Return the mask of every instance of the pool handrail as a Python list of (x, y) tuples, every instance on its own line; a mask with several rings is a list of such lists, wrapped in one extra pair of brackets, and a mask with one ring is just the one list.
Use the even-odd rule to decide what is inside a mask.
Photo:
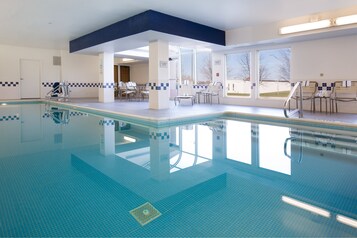
[[(299, 114), (299, 118), (302, 118), (303, 116), (302, 103), (303, 96), (302, 98), (303, 93), (302, 90), (302, 86), (301, 82), (296, 82), (293, 88), (290, 92), (285, 102), (284, 103), (283, 109), (284, 111), (284, 115), (287, 119), (288, 118), (296, 114), (297, 113)], [(290, 101), (293, 97), (298, 89), (299, 89), (299, 96), (296, 98), (294, 99), (299, 100), (297, 106), (298, 104), (298, 108), (290, 112)], [(289, 109), (289, 113), (288, 111)]]

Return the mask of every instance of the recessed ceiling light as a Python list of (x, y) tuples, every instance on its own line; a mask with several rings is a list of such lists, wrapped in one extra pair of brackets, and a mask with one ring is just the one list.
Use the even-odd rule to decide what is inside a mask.
[(127, 62), (134, 61), (134, 59), (128, 58), (122, 58), (123, 63), (124, 62)]

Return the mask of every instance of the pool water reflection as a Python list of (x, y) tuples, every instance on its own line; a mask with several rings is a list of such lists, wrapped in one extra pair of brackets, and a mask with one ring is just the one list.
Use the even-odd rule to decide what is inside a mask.
[[(102, 117), (41, 104), (9, 105), (0, 108), (1, 149), (0, 156), (0, 185), (2, 189), (0, 196), (0, 236), (202, 236), (357, 236), (357, 186), (355, 182), (357, 178), (357, 136), (354, 132), (289, 127), (258, 122), (240, 121), (227, 118), (165, 128), (155, 128), (114, 119)], [(132, 216), (131, 211), (147, 203), (155, 208), (143, 209), (143, 217), (149, 217), (156, 208), (159, 215), (141, 224)]]

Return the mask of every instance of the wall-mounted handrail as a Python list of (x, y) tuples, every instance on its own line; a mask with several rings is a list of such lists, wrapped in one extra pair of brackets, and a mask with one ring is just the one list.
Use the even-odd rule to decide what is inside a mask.
[[(294, 86), (287, 98), (284, 104), (283, 108), (285, 117), (288, 118), (296, 114), (297, 113), (299, 114), (299, 118), (301, 118), (303, 117), (303, 113), (302, 106), (303, 99), (302, 95), (303, 95), (301, 82), (297, 82)], [(296, 91), (299, 90), (299, 96), (294, 99), (299, 100), (297, 105), (299, 107), (292, 111), (290, 111), (290, 102), (294, 95), (296, 95)]]

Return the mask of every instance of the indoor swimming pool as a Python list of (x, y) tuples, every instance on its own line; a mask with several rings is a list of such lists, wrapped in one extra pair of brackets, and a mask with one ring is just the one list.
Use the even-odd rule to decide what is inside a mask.
[(47, 236), (55, 237), (59, 236), (190, 237), (238, 237), (242, 236), (267, 237), (357, 237), (357, 131), (316, 128), (304, 126), (295, 127), (276, 123), (224, 117), (184, 124), (158, 128), (123, 120), (110, 118), (48, 104), (16, 104), (0, 106), (0, 237)]

